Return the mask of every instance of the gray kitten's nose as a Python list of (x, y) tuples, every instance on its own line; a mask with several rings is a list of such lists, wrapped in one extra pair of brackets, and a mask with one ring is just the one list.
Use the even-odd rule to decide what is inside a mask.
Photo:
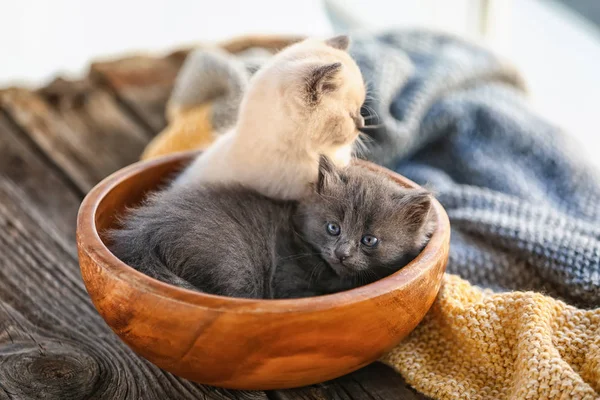
[(340, 261), (344, 261), (346, 259), (350, 256), (350, 252), (349, 249), (345, 248), (339, 249), (341, 248), (339, 248), (335, 250), (335, 255)]

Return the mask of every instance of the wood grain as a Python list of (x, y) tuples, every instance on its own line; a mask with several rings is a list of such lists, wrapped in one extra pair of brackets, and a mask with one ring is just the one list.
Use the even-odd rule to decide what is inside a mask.
[(231, 393), (217, 389), (193, 384), (176, 378), (138, 357), (112, 333), (92, 307), (79, 276), (76, 257), (60, 242), (54, 239), (59, 233), (29, 214), (30, 205), (16, 188), (2, 180), (0, 184), (0, 252), (3, 256), (0, 260), (0, 390), (15, 399), (80, 399), (85, 398), (122, 399), (209, 398), (266, 398), (263, 393)]
[(75, 239), (75, 231), (76, 215), (81, 199), (77, 192), (76, 188), (70, 188), (70, 180), (60, 172), (55, 170), (44, 161), (45, 155), (33, 149), (24, 133), (20, 132), (0, 111), (0, 173), (1, 179), (9, 182), (23, 193), (23, 196), (29, 198), (33, 204), (30, 211), (43, 215), (46, 221), (54, 225), (62, 237), (72, 245)]
[[(112, 255), (100, 237), (102, 233), (117, 226), (116, 222), (125, 209), (139, 204), (148, 192), (161, 186), (197, 154), (191, 152), (138, 163), (116, 173), (94, 188), (85, 198), (78, 216), (77, 243), (82, 276), (94, 305), (114, 331), (139, 354), (166, 370), (196, 382), (234, 389), (272, 389), (294, 387), (325, 381), (351, 372), (376, 360), (392, 348), (416, 326), (427, 312), (438, 292), (447, 261), (450, 231), (448, 219), (441, 205), (434, 199), (433, 208), (437, 226), (428, 244), (418, 257), (399, 271), (379, 281), (346, 292), (325, 296), (288, 300), (255, 300), (223, 297), (190, 291), (157, 281), (129, 267)], [(381, 174), (382, 179), (391, 179), (399, 185), (417, 187), (414, 183), (386, 169), (362, 161), (358, 163)]]
[(393, 399), (412, 400), (422, 400), (429, 399), (408, 386), (399, 374), (383, 364), (375, 363), (360, 370), (332, 381), (307, 387), (268, 392), (270, 399), (275, 400), (323, 400), (327, 399), (344, 400), (389, 400)]
[(52, 105), (39, 94), (23, 89), (14, 88), (0, 91), (0, 105), (21, 130), (26, 132), (39, 149), (59, 168), (65, 172), (82, 193), (87, 193), (95, 183), (123, 166), (133, 162), (139, 157), (147, 141), (147, 137), (135, 123), (121, 110), (109, 94), (101, 89), (90, 90), (80, 108), (58, 107)]
[(153, 134), (157, 134), (166, 126), (165, 113), (165, 106), (180, 67), (185, 58), (185, 52), (180, 52), (171, 57), (157, 57), (141, 55), (132, 56), (116, 60), (93, 63), (90, 72), (90, 78), (102, 85), (106, 85), (132, 114), (136, 116)]

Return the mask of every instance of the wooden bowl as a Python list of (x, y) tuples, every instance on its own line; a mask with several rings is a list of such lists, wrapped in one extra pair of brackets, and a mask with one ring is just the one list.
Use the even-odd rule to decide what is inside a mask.
[[(82, 277), (95, 307), (115, 333), (137, 353), (158, 366), (177, 375), (199, 383), (234, 389), (280, 389), (307, 385), (332, 379), (351, 372), (373, 362), (396, 345), (416, 327), (431, 306), (438, 291), (448, 258), (450, 227), (446, 213), (438, 201), (433, 201), (437, 227), (429, 243), (418, 257), (398, 272), (374, 283), (348, 291), (324, 296), (287, 300), (259, 300), (232, 298), (205, 294), (176, 287), (153, 279), (124, 264), (109, 251), (102, 237), (104, 231), (115, 226), (116, 218), (128, 207), (137, 205), (148, 192), (156, 189), (191, 160), (196, 153), (188, 152), (137, 163), (115, 173), (98, 184), (84, 199), (78, 215), (77, 240)], [(388, 176), (400, 185), (412, 187), (416, 184), (388, 170), (373, 164), (359, 161), (363, 165)]]

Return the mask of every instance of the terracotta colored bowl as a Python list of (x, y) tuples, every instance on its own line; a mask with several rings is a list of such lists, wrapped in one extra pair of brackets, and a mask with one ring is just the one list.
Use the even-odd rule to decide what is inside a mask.
[[(150, 191), (154, 190), (190, 161), (195, 153), (181, 153), (153, 160), (134, 164), (115, 173), (98, 184), (84, 199), (78, 216), (77, 239), (82, 276), (89, 294), (96, 308), (115, 333), (136, 352), (158, 366), (177, 375), (200, 383), (235, 389), (270, 389), (296, 387), (329, 380), (351, 372), (376, 360), (414, 329), (430, 308), (439, 289), (448, 256), (450, 228), (446, 213), (438, 201), (433, 202), (438, 225), (428, 245), (417, 258), (398, 272), (377, 282), (352, 290), (331, 295), (291, 300), (258, 300), (229, 298), (190, 291), (157, 281), (131, 268), (111, 254), (102, 238), (102, 233), (113, 226), (126, 207), (135, 206)], [(386, 175), (401, 185), (415, 187), (414, 183), (386, 169), (362, 161), (366, 166)]]

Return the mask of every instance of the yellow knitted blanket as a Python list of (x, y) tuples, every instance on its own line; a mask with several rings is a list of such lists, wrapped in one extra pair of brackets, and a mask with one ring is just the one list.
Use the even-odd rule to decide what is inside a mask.
[[(419, 391), (432, 398), (447, 399), (600, 399), (600, 309), (581, 310), (539, 293), (527, 292), (496, 293), (481, 289), (454, 275), (446, 274), (438, 297), (425, 319), (405, 340), (381, 360), (402, 374), (406, 381)], [(149, 158), (177, 151), (207, 147), (220, 132), (211, 125), (211, 101), (187, 109), (169, 110), (170, 124), (147, 148), (142, 158)], [(253, 39), (237, 40), (224, 46), (228, 51), (238, 52), (253, 45), (275, 48), (286, 42)]]
[(454, 275), (446, 274), (442, 288), (434, 304), (421, 324), (400, 344), (381, 360), (402, 374), (406, 381), (419, 391), (433, 398), (448, 399), (466, 398), (473, 399), (600, 399), (600, 310), (581, 310), (539, 293), (527, 292), (494, 293), (474, 286)]

